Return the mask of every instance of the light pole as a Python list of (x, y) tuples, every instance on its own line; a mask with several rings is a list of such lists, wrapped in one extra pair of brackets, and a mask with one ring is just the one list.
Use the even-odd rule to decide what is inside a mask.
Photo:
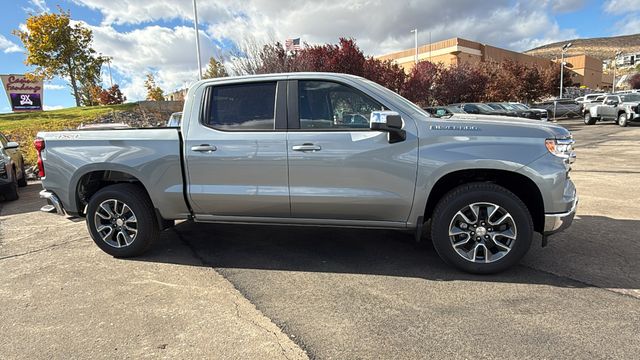
[(110, 56), (102, 56), (102, 53), (99, 53), (99, 57), (101, 58), (107, 63), (108, 67), (109, 74), (110, 86), (113, 87), (112, 74), (111, 70), (110, 63), (113, 58)]
[(572, 45), (572, 43), (568, 43), (563, 46), (561, 50), (561, 66), (560, 85), (560, 97), (558, 98), (562, 99), (563, 97), (563, 81), (564, 67), (565, 65), (564, 60), (564, 56), (566, 52)]
[(616, 81), (617, 60), (617, 59), (622, 53), (622, 51), (618, 50), (615, 54), (613, 61), (614, 62), (613, 75), (612, 89), (612, 93), (615, 93)]
[(414, 29), (410, 31), (413, 33), (414, 33), (414, 38), (415, 52), (415, 56), (414, 58), (416, 66), (418, 62), (418, 30), (416, 29)]
[(197, 59), (198, 69), (198, 73), (199, 75), (198, 80), (202, 80), (202, 68), (201, 64), (200, 47), (199, 37), (198, 22), (197, 9), (196, 0), (193, 0), (194, 20), (194, 24), (196, 41)]

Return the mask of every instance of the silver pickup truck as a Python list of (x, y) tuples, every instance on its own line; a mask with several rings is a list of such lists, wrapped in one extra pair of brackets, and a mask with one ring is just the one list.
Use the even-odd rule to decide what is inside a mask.
[(419, 239), (427, 232), (440, 256), (450, 264), (471, 273), (494, 273), (516, 264), (529, 249), (535, 231), (546, 237), (567, 228), (573, 220), (578, 200), (569, 173), (574, 157), (572, 136), (565, 128), (537, 121), (496, 117), (473, 117), (434, 118), (403, 97), (371, 81), (351, 75), (322, 73), (294, 73), (217, 79), (198, 82), (188, 92), (180, 128), (68, 131), (39, 133), (36, 143), (44, 175), (41, 196), (51, 203), (44, 210), (85, 217), (91, 237), (102, 250), (118, 258), (141, 255), (159, 235), (159, 231), (172, 225), (176, 219), (210, 222), (376, 228), (410, 231)]
[(585, 125), (594, 125), (596, 121), (609, 120), (616, 121), (619, 126), (626, 127), (629, 122), (640, 121), (640, 93), (626, 93), (624, 94), (611, 94), (604, 97), (600, 103), (594, 103), (589, 106), (585, 107), (584, 118)]

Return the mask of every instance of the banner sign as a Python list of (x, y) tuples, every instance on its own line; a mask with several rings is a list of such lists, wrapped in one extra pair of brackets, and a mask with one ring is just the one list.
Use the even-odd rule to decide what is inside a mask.
[(30, 79), (23, 74), (10, 74), (8, 75), (0, 75), (2, 82), (13, 111), (39, 111), (43, 110), (43, 104), (42, 100), (43, 90), (43, 81), (40, 79)]

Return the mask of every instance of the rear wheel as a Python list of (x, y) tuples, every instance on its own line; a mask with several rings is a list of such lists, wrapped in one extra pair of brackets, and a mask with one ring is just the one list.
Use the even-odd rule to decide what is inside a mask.
[(22, 176), (18, 181), (17, 183), (19, 187), (25, 187), (28, 185), (27, 183), (25, 167), (24, 163), (24, 159), (23, 158), (21, 168)]
[(596, 122), (596, 118), (595, 118), (591, 116), (590, 112), (587, 111), (584, 116), (584, 123), (587, 125), (594, 125)]
[(434, 210), (431, 233), (434, 247), (444, 261), (466, 272), (481, 274), (487, 274), (503, 271), (518, 263), (530, 247), (533, 234), (533, 225), (531, 216), (525, 204), (509, 190), (491, 183), (472, 183), (457, 187), (443, 197)]
[(86, 220), (89, 232), (95, 243), (105, 252), (115, 257), (131, 257), (143, 254), (152, 244), (159, 235), (159, 231), (157, 221), (154, 215), (154, 209), (151, 201), (144, 191), (138, 186), (131, 184), (114, 184), (100, 190), (90, 199), (87, 209)]
[(617, 122), (619, 126), (624, 127), (626, 127), (628, 124), (628, 118), (626, 113), (621, 113), (618, 117), (618, 118)]
[(18, 200), (19, 199), (18, 188), (18, 183), (15, 169), (12, 168), (12, 181), (10, 184), (6, 185), (5, 190), (4, 196), (5, 200), (10, 201)]

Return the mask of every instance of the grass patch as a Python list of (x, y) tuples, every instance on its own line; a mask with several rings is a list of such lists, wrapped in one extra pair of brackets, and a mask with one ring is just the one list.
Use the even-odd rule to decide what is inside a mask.
[(41, 131), (56, 131), (74, 129), (83, 122), (89, 122), (104, 114), (116, 111), (131, 111), (138, 106), (135, 102), (121, 105), (86, 107), (79, 107), (48, 111), (22, 113), (0, 114), (0, 132), (9, 137), (11, 141), (15, 141), (19, 143), (25, 159), (28, 164), (35, 164), (37, 157), (33, 144), (36, 134)]

